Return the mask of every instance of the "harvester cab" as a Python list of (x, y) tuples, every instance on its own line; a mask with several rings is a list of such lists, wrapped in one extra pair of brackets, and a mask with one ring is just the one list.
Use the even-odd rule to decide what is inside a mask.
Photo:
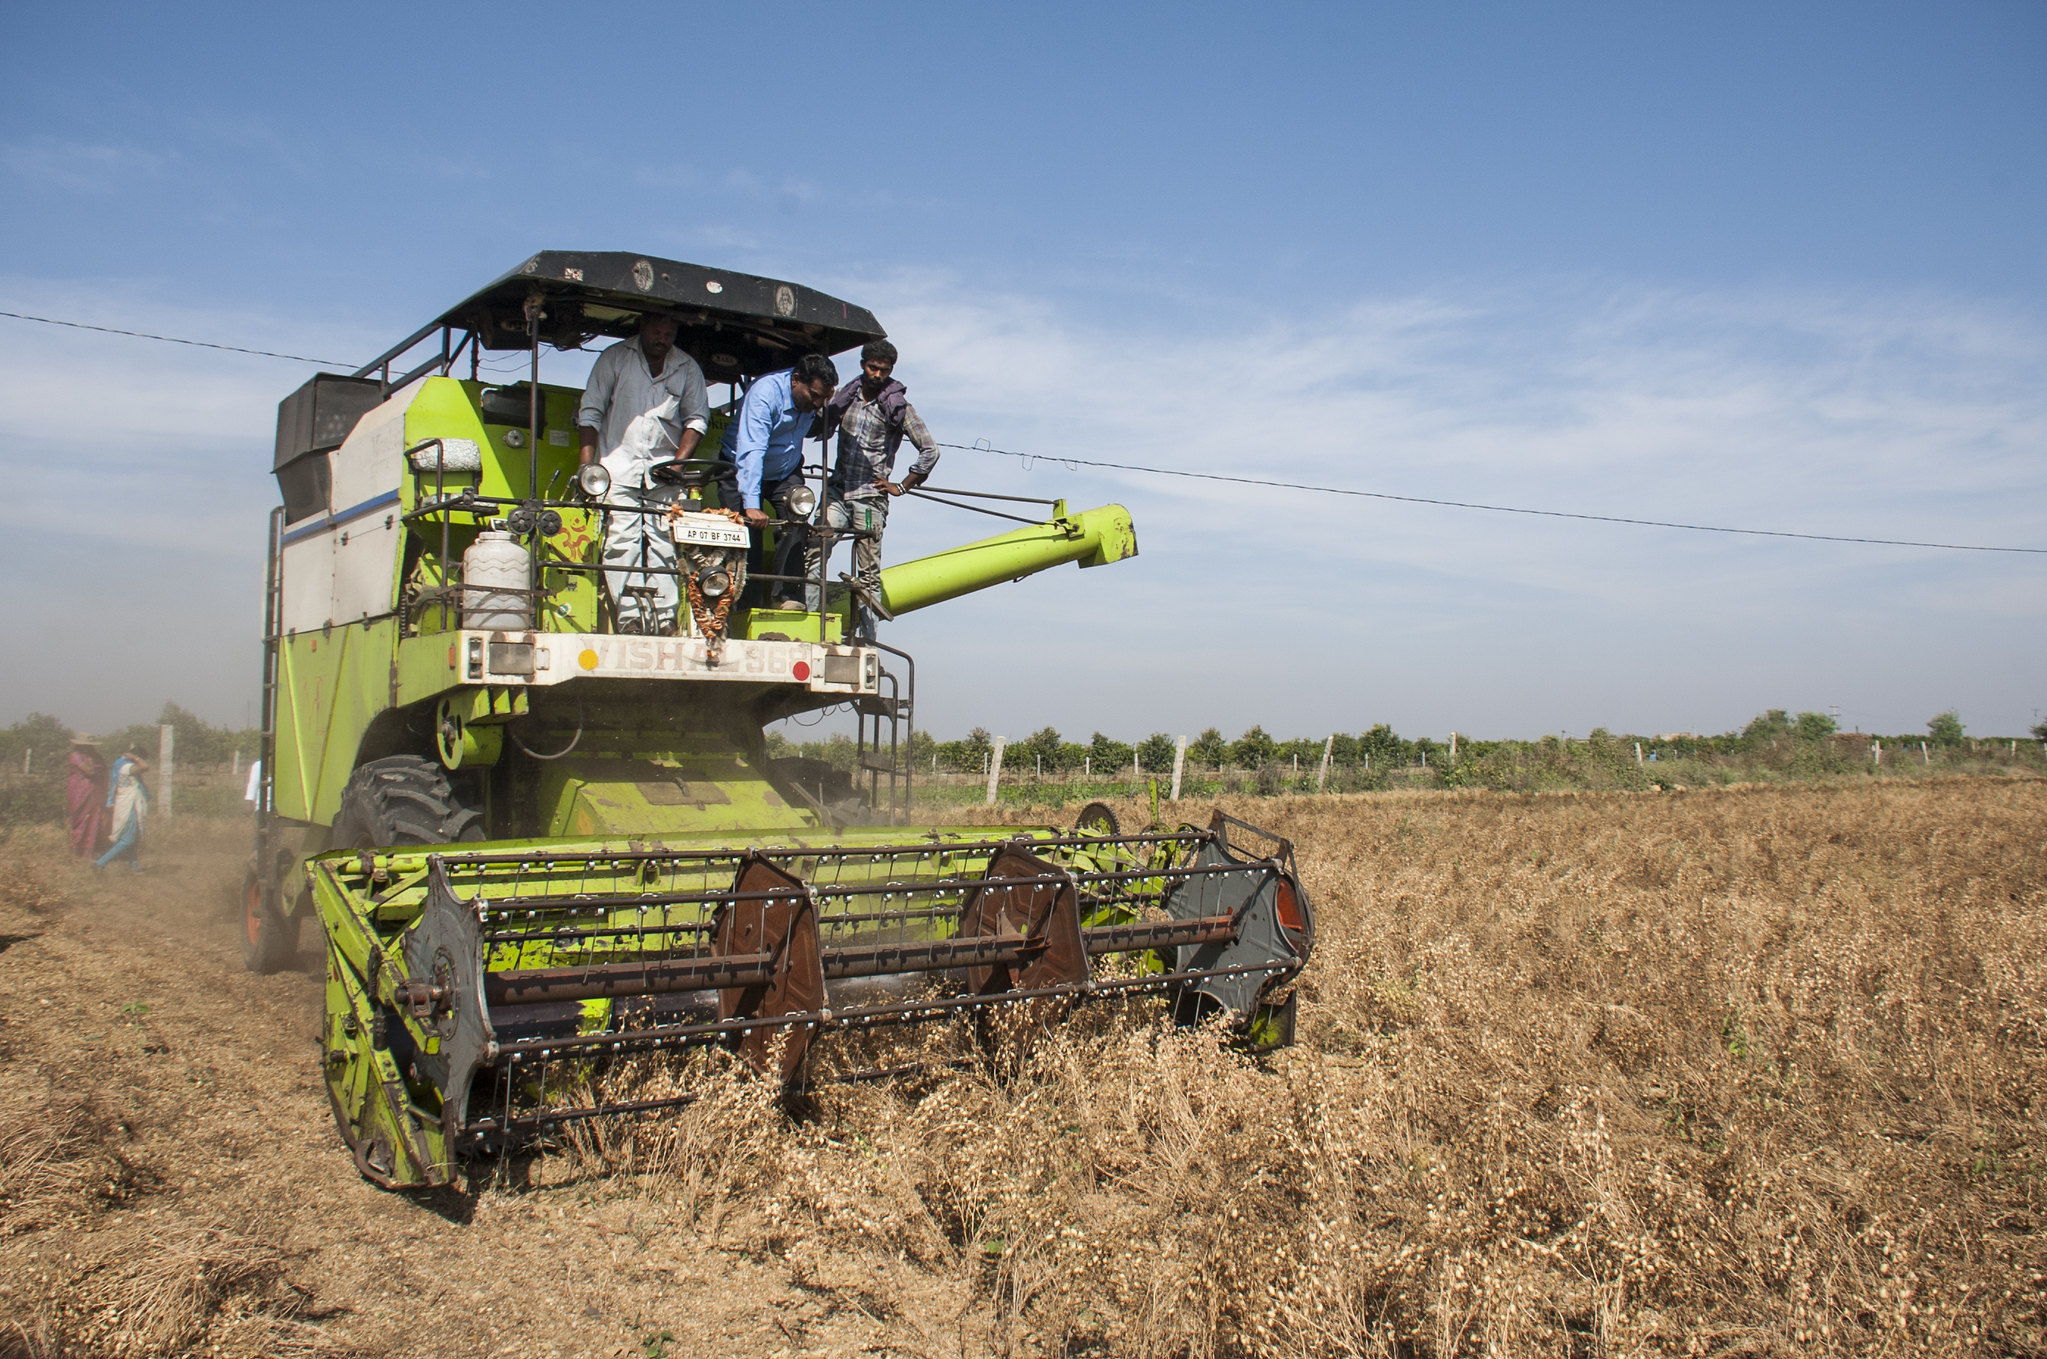
[[(957, 1017), (985, 1052), (1096, 998), (1155, 995), (1181, 1023), (1218, 1015), (1268, 1042), (1290, 1034), (1292, 979), (1312, 947), (1312, 917), (1286, 845), (1233, 821), (1127, 836), (1097, 817), (1077, 827), (912, 826), (914, 661), (861, 626), (1070, 562), (1091, 568), (1136, 554), (1131, 516), (1116, 504), (1076, 513), (1059, 501), (1013, 530), (883, 570), (879, 597), (827, 576), (747, 578), (761, 546), (719, 495), (716, 459), (682, 459), (654, 469), (662, 494), (622, 497), (576, 447), (580, 390), (541, 382), (541, 353), (634, 334), (647, 313), (670, 316), (728, 414), (747, 385), (811, 352), (836, 353), (884, 334), (869, 311), (798, 285), (630, 254), (542, 252), (350, 375), (319, 374), (281, 404), (267, 570), (262, 760), (255, 845), (242, 896), (245, 962), (263, 972), (293, 958), (302, 920), (319, 919), (328, 963), (322, 1063), (338, 1126), (364, 1175), (391, 1188), (448, 1183), (464, 1155), (501, 1151), (580, 1118), (645, 1115), (687, 1100), (673, 1060), (720, 1049), (791, 1085), (833, 1075), (830, 1036)], [(853, 714), (854, 768), (770, 756), (766, 727), (836, 706)], [(605, 559), (606, 518), (634, 514), (675, 545), (671, 565)], [(489, 380), (481, 360), (490, 351), (525, 354), (521, 381)], [(795, 522), (817, 499), (785, 500)]]

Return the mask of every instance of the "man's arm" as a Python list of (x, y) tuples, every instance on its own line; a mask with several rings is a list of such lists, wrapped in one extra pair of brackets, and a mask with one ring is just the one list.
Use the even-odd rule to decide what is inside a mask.
[(774, 412), (768, 382), (764, 380), (754, 384), (748, 391), (734, 420), (733, 460), (737, 469), (737, 481), (744, 517), (750, 525), (765, 525), (769, 518), (760, 508), (761, 483), (765, 453), (774, 422)]
[(884, 480), (879, 482), (889, 494), (896, 495), (919, 486), (927, 480), (939, 461), (940, 453), (938, 446), (914, 408), (906, 403), (903, 427), (904, 436), (918, 449), (918, 457), (899, 484)]
[(579, 462), (586, 463), (597, 460), (599, 433), (613, 396), (620, 366), (612, 357), (619, 349), (615, 346), (600, 354), (594, 364), (579, 407), (578, 418), (580, 451)]
[[(677, 421), (683, 430), (679, 440), (684, 450), (692, 448), (708, 428), (709, 410), (705, 380), (700, 366), (689, 356), (685, 354), (681, 389), (678, 393)], [(680, 456), (688, 456), (687, 451), (682, 451)], [(696, 437), (690, 438), (692, 431)]]

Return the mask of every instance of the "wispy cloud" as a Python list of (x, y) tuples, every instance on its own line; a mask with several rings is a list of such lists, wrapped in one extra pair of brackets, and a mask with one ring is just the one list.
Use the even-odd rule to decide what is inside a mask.
[(114, 195), (140, 181), (159, 179), (178, 162), (176, 152), (163, 148), (148, 149), (130, 144), (94, 143), (52, 138), (39, 138), (0, 146), (0, 169), (24, 189), (100, 195)]
[[(1028, 582), (900, 621), (894, 639), (918, 651), (927, 725), (1131, 731), (1261, 723), (1288, 732), (1369, 725), (1500, 734), (1563, 728), (1722, 729), (1767, 706), (1845, 707), (1851, 719), (1896, 729), (1957, 704), (1976, 730), (2021, 729), (2047, 661), (2042, 560), (1728, 537), (1467, 511), (1070, 467), (1065, 456), (1472, 501), (1739, 526), (1949, 541), (2047, 545), (2047, 398), (2037, 386), (2047, 341), (2030, 319), (1952, 297), (1678, 292), (1599, 282), (1332, 301), (1319, 315), (1240, 315), (1199, 334), (921, 273), (830, 283), (877, 309), (904, 350), (901, 372), (940, 439), (1044, 454), (1043, 462), (948, 451), (939, 483), (1132, 506), (1144, 555), (1117, 568)], [(0, 520), (15, 541), (57, 545), (148, 576), (212, 581), (192, 598), (241, 601), (253, 588), (275, 403), (308, 372), (288, 364), (0, 321), (0, 465), (16, 490)], [(16, 309), (294, 352), (370, 352), (385, 336), (305, 333), (297, 316), (181, 309), (122, 289), (0, 281)], [(1003, 527), (923, 503), (905, 503), (890, 530), (889, 557), (901, 560)], [(15, 597), (72, 610), (70, 577), (53, 566)], [(142, 633), (176, 637), (178, 601), (153, 595)], [(548, 365), (553, 381), (581, 380), (573, 358)]]
[[(1124, 329), (1032, 299), (981, 296), (951, 279), (901, 275), (863, 287), (905, 350), (901, 372), (942, 439), (1026, 451), (1467, 501), (1742, 527), (1955, 542), (2047, 546), (2047, 399), (2036, 383), (2047, 340), (2027, 319), (1956, 298), (1793, 294), (1686, 294), (1607, 283), (1373, 299), (1294, 318), (1247, 318), (1203, 336)], [(1500, 724), (1589, 725), (1641, 709), (1643, 726), (1705, 726), (1767, 707), (1867, 688), (1867, 640), (1979, 618), (1972, 650), (1883, 661), (1904, 710), (1945, 692), (2022, 717), (2019, 675), (2047, 658), (2031, 640), (2047, 604), (2041, 559), (1800, 543), (1494, 514), (1144, 476), (954, 452), (940, 480), (1128, 500), (1147, 556), (1088, 590), (1117, 597), (1127, 650), (1185, 645), (1188, 620), (1290, 663), (1262, 686), (1315, 708), (1340, 706), (1311, 676), (1367, 674), (1392, 648), (1416, 659), (1383, 680), (1382, 708), (1441, 725), (1476, 723), (1444, 712), (1429, 638), (1483, 636), (1529, 678), (1490, 681)], [(1780, 677), (1770, 693), (1731, 679), (1718, 714), (1664, 713), (1656, 695), (1679, 690), (1668, 671), (1693, 665), (1697, 647)], [(958, 528), (904, 517), (892, 547)], [(1202, 673), (1213, 675), (1215, 645), (1205, 639)]]

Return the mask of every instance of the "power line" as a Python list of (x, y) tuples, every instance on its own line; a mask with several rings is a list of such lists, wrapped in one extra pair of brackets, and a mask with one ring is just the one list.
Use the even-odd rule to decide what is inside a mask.
[[(1315, 493), (1502, 513), (1747, 536), (1947, 550), (2047, 555), (2047, 548), (1949, 543), (1745, 528), (1481, 503), (1238, 476), (1062, 456), (1025, 453), (988, 446), (940, 443), (940, 447), (1008, 456), (1029, 462), (1050, 461), (1068, 465)], [(355, 367), (350, 363), (135, 331), (2, 310), (0, 316), (79, 329), (333, 367)]]
[(275, 352), (115, 328), (8, 311), (0, 311), (0, 316), (60, 326), (245, 354), (304, 362), (333, 367), (355, 367), (344, 362)]
[(1053, 462), (1076, 467), (1090, 467), (1289, 490), (1494, 512), (1717, 533), (1873, 545), (1886, 545), (1938, 549), (2047, 555), (2047, 548), (1943, 543), (1694, 524), (1683, 522), (1489, 504), (1229, 475), (1053, 455), (1024, 453), (987, 446), (940, 443), (940, 447), (1001, 455), (1031, 461)]

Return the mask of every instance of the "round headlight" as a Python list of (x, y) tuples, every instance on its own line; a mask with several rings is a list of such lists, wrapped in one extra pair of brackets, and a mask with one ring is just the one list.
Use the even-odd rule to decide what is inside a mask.
[(788, 511), (796, 517), (807, 519), (816, 508), (817, 500), (816, 492), (808, 486), (798, 486), (787, 493), (785, 501)]
[(576, 484), (583, 494), (591, 498), (599, 498), (607, 493), (611, 485), (611, 477), (609, 471), (602, 463), (593, 461), (581, 465), (576, 474)]
[(729, 574), (722, 570), (714, 570), (700, 575), (698, 583), (701, 593), (708, 598), (716, 599), (724, 595), (730, 589), (731, 579)]

